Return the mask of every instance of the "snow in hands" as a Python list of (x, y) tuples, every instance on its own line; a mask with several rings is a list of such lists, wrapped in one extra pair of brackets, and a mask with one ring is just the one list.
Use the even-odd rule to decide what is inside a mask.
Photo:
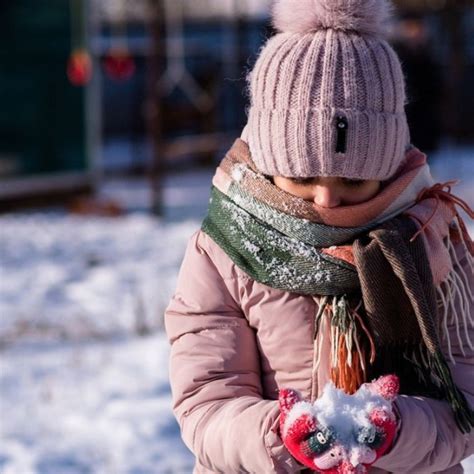
[(297, 391), (290, 389), (281, 389), (279, 398), (281, 411), (280, 428), (286, 446), (296, 459), (305, 465), (320, 472), (337, 474), (356, 473), (362, 474), (386, 451), (391, 444), (395, 434), (397, 421), (392, 406), (392, 402), (398, 394), (399, 382), (395, 375), (387, 375), (371, 383), (362, 385), (355, 394), (349, 395), (338, 389), (331, 383), (326, 386), (321, 397), (312, 404), (302, 398)]

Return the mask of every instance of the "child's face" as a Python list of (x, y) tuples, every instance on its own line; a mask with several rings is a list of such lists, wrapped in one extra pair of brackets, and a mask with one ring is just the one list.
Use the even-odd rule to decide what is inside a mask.
[(295, 196), (302, 198), (307, 201), (313, 202), (321, 207), (332, 208), (345, 205), (357, 204), (368, 200), (375, 196), (380, 190), (381, 182), (374, 180), (354, 180), (345, 178), (331, 177), (297, 178), (288, 178), (276, 176), (273, 179), (275, 185), (287, 192)]

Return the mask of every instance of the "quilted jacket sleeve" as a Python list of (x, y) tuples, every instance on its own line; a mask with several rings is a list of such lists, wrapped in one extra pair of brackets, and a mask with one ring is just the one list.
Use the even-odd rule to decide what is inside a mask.
[(301, 471), (300, 467), (285, 449), (277, 433), (279, 410), (277, 401), (263, 399), (260, 377), (259, 356), (254, 332), (239, 308), (239, 276), (232, 272), (231, 264), (228, 274), (217, 268), (206, 243), (208, 236), (198, 231), (191, 239), (181, 268), (176, 292), (165, 314), (166, 330), (171, 344), (170, 375), (175, 415), (179, 423), (184, 441), (206, 472), (233, 473), (280, 473)]
[[(400, 396), (396, 403), (401, 416), (401, 426), (398, 438), (396, 443), (390, 452), (375, 463), (377, 467), (396, 473), (419, 473), (455, 472), (455, 466), (468, 456), (474, 454), (474, 430), (469, 434), (462, 434), (455, 424), (450, 406), (445, 402), (422, 397)], [(455, 324), (449, 324), (448, 329), (452, 352), (456, 363), (450, 365), (453, 376), (458, 386), (464, 393), (469, 403), (474, 407), (474, 351), (464, 342), (462, 351), (459, 342)], [(465, 253), (463, 259), (460, 254), (460, 263), (470, 283), (470, 290), (473, 291), (474, 283), (471, 271)], [(463, 335), (465, 328), (469, 335), (470, 340), (474, 342), (474, 329), (468, 323), (466, 329), (461, 321), (460, 330)], [(471, 299), (470, 308), (465, 308), (465, 315), (470, 314), (474, 316), (473, 304)], [(447, 354), (446, 338), (444, 350)]]

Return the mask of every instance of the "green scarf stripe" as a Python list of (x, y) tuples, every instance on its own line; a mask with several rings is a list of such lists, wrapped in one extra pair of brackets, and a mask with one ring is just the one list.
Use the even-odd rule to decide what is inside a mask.
[(255, 280), (268, 286), (290, 292), (309, 295), (333, 295), (353, 292), (360, 287), (355, 267), (343, 261), (322, 253), (316, 248), (283, 234), (268, 224), (253, 216), (214, 187), (211, 193), (211, 201), (208, 214), (202, 225), (202, 230), (207, 234), (222, 248), (235, 264)]
[(285, 235), (312, 246), (321, 247), (328, 247), (334, 245), (339, 245), (352, 240), (358, 235), (371, 229), (378, 225), (378, 221), (368, 225), (354, 228), (346, 228), (329, 226), (312, 222), (306, 219), (298, 218), (284, 213), (277, 210), (266, 203), (257, 199), (248, 193), (240, 186), (236, 182), (232, 182), (228, 190), (227, 195), (230, 199), (255, 217), (265, 222)]

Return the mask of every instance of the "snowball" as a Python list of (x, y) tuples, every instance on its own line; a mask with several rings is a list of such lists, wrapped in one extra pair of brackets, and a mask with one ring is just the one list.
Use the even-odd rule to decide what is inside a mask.
[(391, 403), (365, 386), (361, 386), (355, 394), (349, 395), (338, 389), (332, 383), (328, 383), (325, 387), (322, 395), (314, 404), (314, 412), (318, 420), (322, 425), (333, 428), (339, 435), (340, 439), (350, 443), (352, 438), (353, 432), (362, 427), (370, 427), (372, 424), (369, 417), (370, 413), (376, 408), (386, 410), (389, 414), (392, 410)]

